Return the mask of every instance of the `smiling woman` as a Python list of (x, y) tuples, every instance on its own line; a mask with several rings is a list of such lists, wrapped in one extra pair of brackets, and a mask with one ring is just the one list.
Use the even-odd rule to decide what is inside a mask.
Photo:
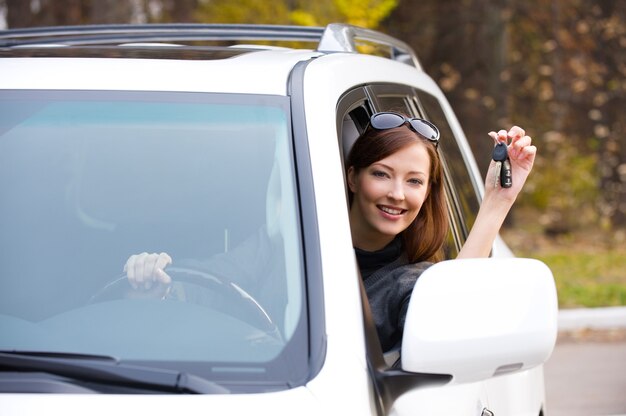
[[(445, 194), (443, 166), (438, 151), (439, 131), (435, 125), (425, 120), (394, 112), (373, 113), (366, 129), (353, 145), (346, 162), (349, 203), (349, 214), (353, 244), (383, 350), (392, 350), (401, 343), (410, 296), (415, 283), (424, 270), (442, 258), (442, 248), (449, 229), (447, 202)], [(536, 150), (522, 129), (515, 127), (508, 132), (490, 133), (496, 142), (506, 149), (510, 138), (512, 142), (510, 152), (516, 166), (518, 183), (515, 188), (494, 187), (488, 188), (474, 227), (460, 253), (459, 257), (487, 257), (503, 221), (532, 166)], [(496, 175), (495, 166), (492, 162), (491, 177)]]
[(346, 163), (350, 206), (349, 216), (353, 243), (383, 350), (390, 350), (401, 340), (408, 299), (417, 278), (432, 262), (441, 259), (441, 248), (448, 232), (448, 222), (442, 168), (436, 147), (439, 132), (433, 124), (432, 131), (423, 131), (425, 136), (409, 123), (405, 116), (399, 115), (402, 124), (382, 125), (376, 128), (373, 123), (355, 143), (350, 152)]

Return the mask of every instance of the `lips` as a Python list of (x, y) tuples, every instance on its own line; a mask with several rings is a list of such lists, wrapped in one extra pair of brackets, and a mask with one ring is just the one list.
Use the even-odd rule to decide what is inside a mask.
[(397, 216), (397, 215), (401, 215), (407, 211), (408, 210), (381, 205), (376, 206), (382, 211), (387, 214)]

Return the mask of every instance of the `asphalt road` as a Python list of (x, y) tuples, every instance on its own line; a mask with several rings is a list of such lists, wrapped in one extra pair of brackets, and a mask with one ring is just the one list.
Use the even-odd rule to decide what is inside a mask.
[(587, 330), (560, 334), (556, 347), (551, 357), (544, 367), (547, 399), (547, 409), (546, 416), (626, 416), (626, 329), (596, 331)]

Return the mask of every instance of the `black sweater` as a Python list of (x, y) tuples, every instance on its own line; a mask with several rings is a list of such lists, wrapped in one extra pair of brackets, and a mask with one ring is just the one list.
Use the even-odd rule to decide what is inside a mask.
[(401, 340), (410, 296), (416, 281), (423, 271), (432, 264), (428, 262), (408, 263), (401, 239), (398, 237), (380, 251), (370, 252), (355, 248), (355, 250), (364, 285), (383, 351), (388, 351), (397, 345)]

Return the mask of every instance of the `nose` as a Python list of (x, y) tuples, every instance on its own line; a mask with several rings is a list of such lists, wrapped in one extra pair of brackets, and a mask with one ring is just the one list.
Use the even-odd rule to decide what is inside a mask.
[(404, 191), (403, 187), (401, 183), (394, 182), (392, 186), (387, 195), (387, 197), (395, 201), (404, 201), (405, 197)]

